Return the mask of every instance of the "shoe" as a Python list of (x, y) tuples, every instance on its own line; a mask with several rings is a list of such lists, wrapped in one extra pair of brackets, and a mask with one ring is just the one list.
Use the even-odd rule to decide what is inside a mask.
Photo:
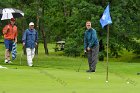
[(10, 65), (12, 63), (9, 59), (8, 62)]
[(29, 67), (33, 67), (33, 64), (28, 64)]
[(4, 63), (8, 63), (8, 60), (6, 58)]
[(88, 70), (85, 72), (95, 72), (95, 70)]

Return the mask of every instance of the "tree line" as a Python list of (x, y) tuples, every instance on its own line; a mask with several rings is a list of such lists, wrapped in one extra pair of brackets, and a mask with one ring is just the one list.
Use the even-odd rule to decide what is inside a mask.
[[(16, 8), (22, 10), (25, 14), (26, 15), (22, 18), (17, 19), (17, 23), (16, 23), (19, 29), (19, 34), (18, 39), (20, 43), (23, 31), (27, 28), (28, 28), (28, 24), (31, 20), (32, 21), (36, 24), (36, 29), (38, 30), (39, 34), (39, 42), (43, 42), (44, 44), (45, 54), (49, 54), (48, 53), (47, 43), (51, 42), (55, 42), (58, 40), (65, 40), (66, 42), (64, 51), (66, 55), (73, 56), (79, 56), (83, 51), (83, 40), (85, 28), (85, 22), (90, 19), (92, 23), (92, 27), (96, 29), (98, 34), (98, 38), (102, 41), (103, 46), (106, 47), (106, 26), (103, 30), (100, 25), (99, 21), (105, 8), (108, 4), (109, 1), (110, 6), (110, 10), (112, 21), (113, 22), (110, 26), (110, 45), (109, 43), (110, 51), (110, 55), (113, 56), (118, 57), (119, 53), (121, 53), (121, 50), (125, 49), (129, 51), (133, 51), (134, 53), (139, 54), (140, 52), (139, 48), (140, 46), (139, 40), (140, 38), (140, 5), (140, 1), (138, 0), (4, 0), (6, 1), (1, 0), (0, 4), (1, 8), (7, 7), (11, 7)], [(0, 29), (8, 22), (6, 21), (1, 21), (0, 24)], [(103, 53), (105, 53), (105, 47), (104, 49)]]

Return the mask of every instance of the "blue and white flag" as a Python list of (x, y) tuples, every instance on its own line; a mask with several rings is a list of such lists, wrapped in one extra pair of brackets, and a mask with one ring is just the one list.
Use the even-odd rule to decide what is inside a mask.
[(16, 47), (17, 49), (17, 44), (15, 43), (13, 43), (12, 50), (12, 59), (13, 61), (16, 57), (17, 53)]
[(100, 20), (100, 22), (102, 26), (103, 29), (104, 27), (105, 26), (112, 23), (111, 17), (110, 16), (109, 5), (108, 5), (105, 10)]

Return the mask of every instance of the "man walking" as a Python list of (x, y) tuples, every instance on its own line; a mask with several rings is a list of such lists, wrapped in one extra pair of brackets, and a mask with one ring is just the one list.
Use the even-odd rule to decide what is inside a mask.
[(85, 31), (84, 42), (84, 52), (87, 53), (88, 57), (89, 70), (86, 71), (88, 72), (95, 72), (96, 68), (96, 66), (98, 59), (99, 45), (98, 38), (97, 37), (96, 30), (91, 27), (91, 21), (87, 21), (86, 24), (86, 26), (87, 30)]
[(13, 42), (15, 42), (16, 44), (17, 40), (17, 27), (13, 24), (15, 24), (15, 19), (13, 18), (10, 19), (10, 24), (6, 25), (3, 29), (4, 39), (5, 49), (6, 47), (5, 54), (5, 63), (11, 63), (10, 58), (10, 56), (12, 49)]
[(23, 45), (26, 49), (27, 59), (28, 66), (33, 66), (33, 61), (32, 61), (34, 57), (35, 53), (35, 46), (37, 45), (38, 39), (38, 34), (36, 30), (34, 28), (34, 24), (35, 23), (31, 22), (29, 24), (29, 29), (26, 29), (24, 33), (22, 38), (23, 44)]

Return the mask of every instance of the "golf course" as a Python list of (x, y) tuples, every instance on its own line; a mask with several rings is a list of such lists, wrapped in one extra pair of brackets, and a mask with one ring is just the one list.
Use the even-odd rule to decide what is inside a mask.
[(140, 93), (140, 0), (0, 0), (0, 93)]
[[(131, 56), (131, 53), (127, 52), (123, 54), (120, 58), (109, 58), (109, 79), (107, 83), (106, 80), (106, 61), (101, 62), (100, 60), (97, 65), (97, 69), (95, 73), (87, 73), (86, 71), (88, 68), (87, 58), (79, 57), (71, 57), (63, 56), (63, 52), (54, 52), (54, 44), (48, 44), (49, 54), (50, 55), (45, 55), (44, 53), (43, 44), (39, 44), (39, 52), (38, 56), (36, 55), (34, 59), (34, 66), (32, 67), (27, 66), (26, 57), (26, 55), (22, 55), (22, 48), (21, 44), (18, 44), (17, 49), (17, 57), (13, 62), (12, 64), (5, 64), (4, 61), (4, 51), (5, 47), (1, 43), (0, 48), (0, 65), (7, 68), (0, 69), (0, 93), (95, 93), (93, 92), (100, 93), (139, 93), (140, 91), (140, 76), (136, 74), (138, 73), (136, 72), (140, 72), (140, 66), (139, 59), (135, 58), (133, 62), (133, 56)], [(130, 56), (125, 56), (128, 55)]]

